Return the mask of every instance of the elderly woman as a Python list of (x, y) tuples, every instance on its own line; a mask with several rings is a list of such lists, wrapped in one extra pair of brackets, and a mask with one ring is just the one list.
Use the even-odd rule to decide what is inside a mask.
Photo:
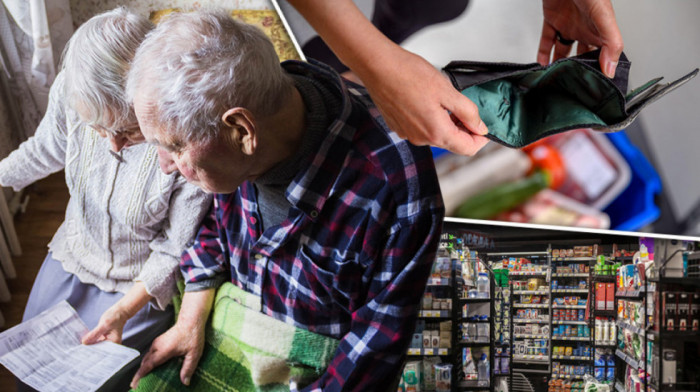
[(49, 244), (49, 252), (36, 278), (24, 314), (24, 321), (66, 299), (76, 310), (91, 331), (83, 340), (86, 344), (106, 339), (144, 351), (154, 338), (169, 328), (173, 321), (171, 298), (175, 294), (179, 260), (183, 250), (192, 242), (202, 218), (211, 204), (210, 197), (177, 174), (166, 175), (159, 169), (157, 150), (152, 146), (139, 143), (143, 141), (134, 113), (124, 96), (124, 86), (129, 64), (138, 46), (153, 26), (147, 19), (120, 8), (91, 18), (77, 30), (65, 49), (62, 69), (51, 89), (47, 111), (35, 134), (0, 163), (0, 185), (20, 189), (41, 178), (63, 169), (70, 196), (64, 221)]

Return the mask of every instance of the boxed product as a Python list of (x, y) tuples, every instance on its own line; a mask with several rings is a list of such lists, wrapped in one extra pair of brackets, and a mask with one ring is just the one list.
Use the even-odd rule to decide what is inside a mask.
[(436, 356), (427, 357), (422, 360), (422, 373), (423, 377), (421, 385), (425, 391), (432, 391), (436, 389), (435, 368), (437, 364), (441, 363), (441, 358)]
[(677, 296), (675, 292), (665, 292), (664, 295), (663, 305), (664, 313), (663, 326), (665, 330), (672, 331), (676, 329), (677, 307)]
[(685, 292), (682, 292), (677, 295), (678, 300), (677, 304), (678, 322), (677, 326), (679, 331), (688, 331), (688, 321), (690, 310), (691, 302), (691, 297), (689, 293)]
[(595, 305), (597, 310), (605, 310), (606, 308), (606, 284), (604, 283), (595, 283), (595, 293), (596, 303)]
[(421, 361), (410, 361), (405, 364), (403, 375), (403, 380), (405, 387), (405, 392), (421, 392), (421, 387), (420, 383), (422, 366)]
[(615, 300), (615, 284), (613, 283), (605, 283), (606, 288), (605, 289), (605, 297), (606, 303), (605, 310), (614, 310), (615, 308), (614, 302)]

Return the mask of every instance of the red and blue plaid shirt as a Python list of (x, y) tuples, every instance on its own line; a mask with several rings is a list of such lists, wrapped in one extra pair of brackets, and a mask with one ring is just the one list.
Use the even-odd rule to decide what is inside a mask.
[(316, 78), (342, 97), (342, 106), (317, 152), (287, 188), (286, 197), (292, 206), (282, 224), (262, 230), (254, 184), (244, 182), (235, 193), (217, 195), (210, 215), (203, 223), (195, 244), (184, 253), (181, 267), (187, 283), (211, 280), (222, 274), (240, 287), (261, 297), (263, 313), (287, 323), (341, 340), (336, 353), (323, 376), (304, 390), (355, 391), (387, 390), (399, 374), (415, 325), (419, 304), (435, 255), (444, 216), (444, 210), (431, 153), (428, 147), (415, 147), (389, 131), (364, 89), (341, 80), (335, 73), (322, 66), (287, 61), (283, 65), (288, 72)]

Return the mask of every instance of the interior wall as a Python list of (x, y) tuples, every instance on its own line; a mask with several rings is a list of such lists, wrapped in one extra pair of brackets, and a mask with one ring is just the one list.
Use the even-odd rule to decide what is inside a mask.
[(263, 10), (274, 9), (269, 0), (201, 0), (194, 2), (190, 0), (148, 0), (144, 1), (136, 0), (71, 0), (71, 10), (74, 23), (76, 27), (78, 26), (96, 14), (116, 8), (118, 6), (124, 6), (140, 14), (147, 15), (151, 12), (170, 8), (213, 7), (219, 7), (227, 10), (240, 9), (248, 9)]

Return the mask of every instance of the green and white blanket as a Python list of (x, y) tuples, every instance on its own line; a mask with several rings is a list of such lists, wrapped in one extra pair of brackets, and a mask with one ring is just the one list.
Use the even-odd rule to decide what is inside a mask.
[(239, 392), (258, 391), (289, 391), (290, 382), (294, 382), (300, 388), (319, 378), (326, 368), (338, 345), (338, 340), (300, 329), (260, 313), (260, 298), (244, 291), (231, 283), (226, 283), (218, 289), (210, 322), (207, 328), (204, 352), (188, 388), (180, 382), (179, 374), (182, 364), (182, 358), (174, 358), (140, 380), (137, 391), (150, 392), (191, 391), (235, 391)]

